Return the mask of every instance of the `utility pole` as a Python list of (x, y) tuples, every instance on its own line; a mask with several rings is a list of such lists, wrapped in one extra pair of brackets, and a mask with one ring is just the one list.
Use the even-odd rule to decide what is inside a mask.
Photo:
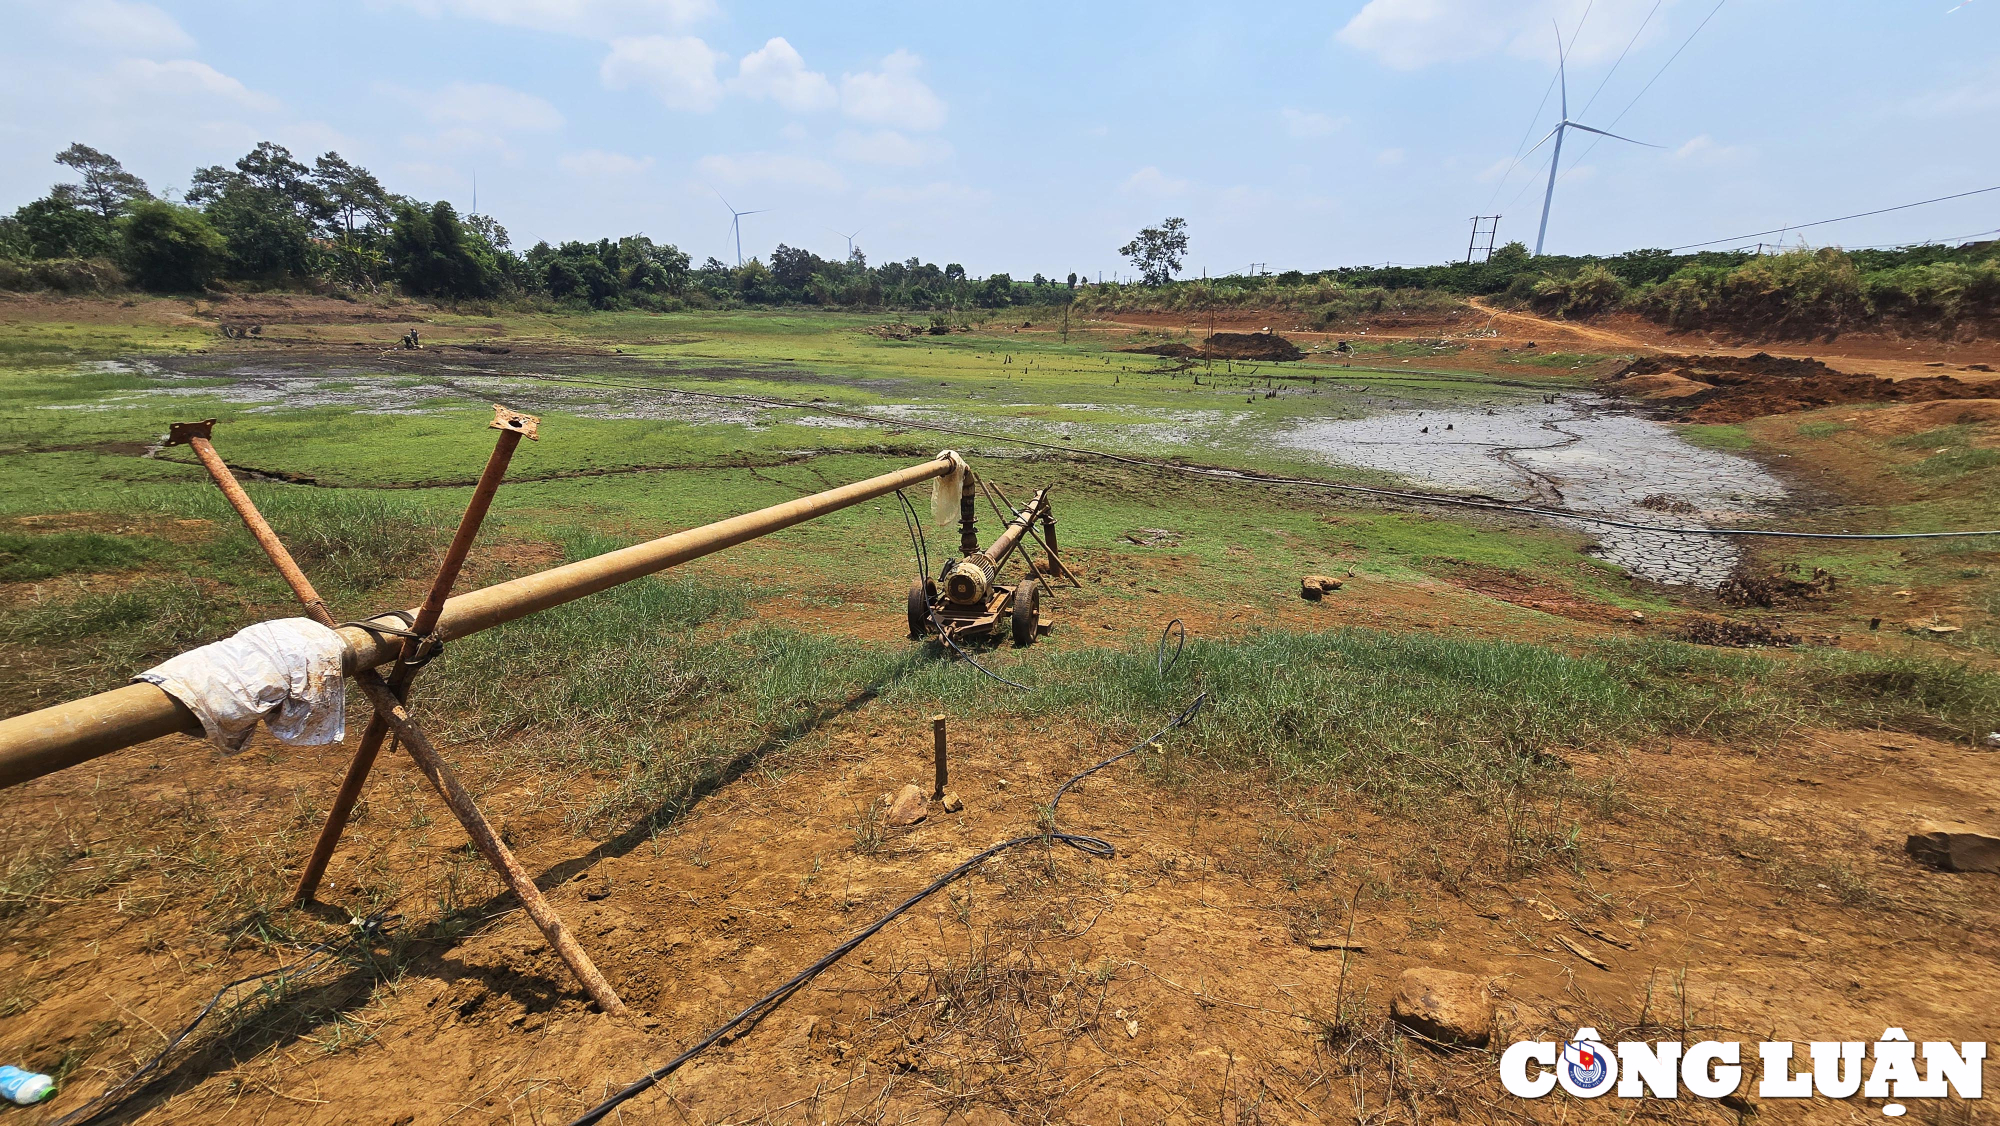
[[(1477, 216), (1471, 217), (1472, 231), (1466, 262), (1470, 264), (1475, 253), (1482, 250), (1486, 253), (1482, 261), (1490, 260), (1497, 240), (1497, 223), (1501, 216)], [(1483, 232), (1486, 237), (1486, 241), (1483, 247), (1478, 243)]]

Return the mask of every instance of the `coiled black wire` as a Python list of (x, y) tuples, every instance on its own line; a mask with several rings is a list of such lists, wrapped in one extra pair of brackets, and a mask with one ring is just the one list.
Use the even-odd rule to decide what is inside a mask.
[(967, 859), (900, 904), (714, 1030), (672, 1060), (651, 1071), (572, 1121), (568, 1126), (592, 1126), (627, 1101), (648, 1090), (734, 1030), (762, 1018), (835, 963), (917, 904), (967, 875), (998, 854), (1037, 841), (1057, 841), (1101, 859), (1115, 855), (1116, 847), (1100, 837), (1066, 832), (1054, 827), (1058, 802), (1079, 781), (1142, 750), (1192, 720), (1208, 700), (1204, 691), (1165, 727), (1131, 747), (1071, 776), (1056, 790), (1049, 806), (1048, 829), (1044, 832), (1020, 836), (995, 844)]

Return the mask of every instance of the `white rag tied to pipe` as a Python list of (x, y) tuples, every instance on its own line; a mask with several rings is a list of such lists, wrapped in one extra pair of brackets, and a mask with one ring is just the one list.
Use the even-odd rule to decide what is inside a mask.
[(173, 658), (134, 678), (157, 685), (196, 713), (209, 740), (226, 751), (241, 751), (248, 742), (258, 721), (265, 720), (276, 739), (290, 745), (337, 744), (344, 736), (344, 685), (342, 661), (346, 646), (337, 632), (309, 618), (289, 618), (253, 625), (228, 638)]
[(947, 449), (940, 452), (937, 456), (952, 461), (952, 472), (932, 480), (931, 513), (935, 525), (950, 525), (958, 520), (963, 496), (971, 484), (971, 472), (967, 461), (956, 451)]

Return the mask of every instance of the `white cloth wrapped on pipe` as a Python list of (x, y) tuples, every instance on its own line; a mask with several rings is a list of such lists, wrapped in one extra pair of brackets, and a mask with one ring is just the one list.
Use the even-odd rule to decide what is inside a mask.
[(961, 498), (970, 486), (970, 471), (967, 461), (955, 450), (941, 450), (937, 457), (951, 460), (952, 471), (934, 479), (931, 497), (932, 518), (935, 525), (945, 526), (956, 523), (960, 515)]
[(275, 738), (289, 745), (337, 744), (344, 736), (344, 643), (337, 632), (309, 618), (290, 618), (251, 625), (230, 638), (179, 655), (134, 678), (157, 685), (196, 713), (209, 740), (226, 751), (241, 751), (248, 742), (259, 719), (266, 721)]

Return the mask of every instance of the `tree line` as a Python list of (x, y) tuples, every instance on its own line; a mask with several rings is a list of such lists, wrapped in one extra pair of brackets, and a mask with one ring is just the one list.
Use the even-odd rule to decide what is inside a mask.
[(128, 284), (156, 292), (196, 292), (219, 286), (377, 291), (388, 285), (409, 295), (445, 300), (527, 298), (606, 309), (726, 304), (810, 304), (947, 310), (1069, 303), (1078, 278), (1016, 280), (1004, 272), (974, 279), (956, 262), (942, 267), (914, 258), (871, 266), (860, 248), (838, 260), (780, 244), (769, 257), (731, 266), (711, 256), (696, 266), (687, 252), (641, 235), (513, 249), (508, 231), (491, 217), (389, 192), (374, 174), (331, 151), (304, 163), (282, 145), (263, 141), (233, 164), (196, 169), (181, 202), (160, 198), (111, 155), (78, 142), (54, 158), (77, 177), (0, 219), (0, 285), (100, 288), (105, 283), (93, 264), (114, 266)]

